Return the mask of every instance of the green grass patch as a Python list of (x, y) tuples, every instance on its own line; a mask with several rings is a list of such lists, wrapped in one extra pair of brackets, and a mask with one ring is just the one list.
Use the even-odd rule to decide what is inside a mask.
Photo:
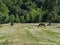
[[(50, 43), (52, 43), (51, 45), (55, 45), (56, 44), (56, 45), (60, 45), (60, 33), (59, 32), (56, 32), (56, 29), (55, 30), (53, 30), (54, 28), (50, 30), (49, 28), (52, 28), (50, 27), (48, 28), (48, 27), (47, 28), (38, 28), (33, 26), (26, 25), (26, 26), (25, 25), (19, 25), (19, 27), (18, 27), (18, 24), (16, 26), (14, 24), (13, 29), (15, 31), (11, 32), (11, 27), (10, 26), (8, 27), (8, 25), (6, 25), (7, 27), (5, 28), (5, 25), (2, 25), (4, 27), (1, 29), (0, 30), (5, 31), (5, 30), (2, 30), (2, 29), (6, 29), (9, 30), (7, 32), (9, 32), (9, 33), (6, 33), (6, 34), (4, 33), (4, 34), (0, 34), (0, 39), (1, 41), (5, 40), (4, 42), (0, 42), (0, 45), (13, 45), (13, 44), (20, 45), (21, 44), (21, 45), (49, 45)], [(47, 43), (47, 44), (43, 44), (43, 43)], [(5, 39), (7, 39), (6, 41)], [(17, 39), (16, 41), (15, 39)], [(25, 41), (27, 41), (25, 42)], [(59, 30), (59, 29), (58, 29)], [(53, 31), (52, 30), (53, 30)]]
[(44, 44), (34, 43), (26, 43), (23, 45), (42, 45)]
[(39, 41), (38, 37), (34, 36), (30, 31), (26, 30), (27, 36), (29, 38), (32, 40), (37, 41)]
[(51, 36), (55, 37), (60, 38), (59, 34), (60, 36), (60, 33), (55, 32), (48, 30), (43, 30), (44, 32), (45, 33), (50, 36)]
[(2, 23), (1, 25), (0, 23), (0, 28), (3, 27)]
[(2, 42), (0, 42), (0, 45), (10, 45), (10, 43), (7, 39)]
[(0, 39), (10, 39), (12, 36), (13, 35), (0, 35)]

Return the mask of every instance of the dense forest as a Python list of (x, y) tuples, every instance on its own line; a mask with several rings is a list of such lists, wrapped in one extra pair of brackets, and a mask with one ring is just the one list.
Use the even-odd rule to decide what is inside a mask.
[(51, 22), (49, 23), (53, 22), (60, 23), (60, 0), (0, 0), (0, 23), (7, 23), (11, 22), (18, 23), (33, 23), (46, 22)]

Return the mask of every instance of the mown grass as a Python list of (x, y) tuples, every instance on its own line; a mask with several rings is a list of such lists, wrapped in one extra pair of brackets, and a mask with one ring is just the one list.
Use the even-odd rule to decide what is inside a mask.
[(2, 23), (1, 25), (0, 23), (0, 28), (3, 27)]
[(49, 30), (44, 30), (44, 33), (49, 34), (47, 35), (55, 37), (60, 38), (60, 33), (51, 31)]
[[(46, 27), (46, 28), (38, 28), (38, 27), (31, 26), (26, 24), (16, 24), (16, 25), (14, 25), (13, 27), (10, 26), (9, 28), (8, 25), (6, 27), (4, 27), (4, 24), (2, 28), (3, 28), (3, 30), (0, 29), (2, 31), (4, 32), (5, 30), (4, 29), (7, 29), (8, 31), (7, 32), (9, 32), (9, 33), (7, 33), (5, 34), (5, 33), (4, 34), (0, 34), (0, 45), (59, 45), (60, 44), (60, 33), (55, 31), (56, 29), (54, 29), (54, 28), (50, 29), (51, 27), (49, 29)], [(13, 28), (13, 32), (11, 32), (11, 28)], [(50, 31), (54, 29), (54, 31)], [(4, 40), (4, 41), (1, 41), (1, 40)], [(9, 31), (10, 31), (10, 32)], [(9, 41), (10, 40), (10, 41)]]
[(40, 40), (35, 36), (28, 30), (26, 30), (27, 35), (28, 39), (29, 37), (31, 40), (38, 41)]

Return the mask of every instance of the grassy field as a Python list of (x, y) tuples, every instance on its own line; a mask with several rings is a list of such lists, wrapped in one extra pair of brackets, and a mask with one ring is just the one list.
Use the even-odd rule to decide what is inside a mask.
[(0, 45), (60, 45), (60, 26), (59, 28), (60, 24), (54, 24), (51, 26), (46, 26), (46, 28), (41, 27), (43, 28), (35, 26), (33, 26), (38, 24), (34, 23), (36, 24), (30, 23), (32, 24), (27, 24), (21, 23), (23, 24), (19, 23), (18, 24), (14, 24), (14, 26), (13, 27), (8, 24), (4, 24), (0, 25)]

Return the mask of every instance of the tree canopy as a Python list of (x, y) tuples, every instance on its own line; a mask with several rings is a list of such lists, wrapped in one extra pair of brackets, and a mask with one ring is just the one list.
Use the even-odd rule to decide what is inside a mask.
[[(0, 23), (9, 23), (11, 19), (13, 22), (17, 23), (21, 22), (26, 23), (32, 23), (45, 22), (60, 22), (60, 0), (0, 0)], [(14, 17), (14, 22), (12, 19), (12, 17)], [(14, 16), (11, 16), (12, 15)]]

